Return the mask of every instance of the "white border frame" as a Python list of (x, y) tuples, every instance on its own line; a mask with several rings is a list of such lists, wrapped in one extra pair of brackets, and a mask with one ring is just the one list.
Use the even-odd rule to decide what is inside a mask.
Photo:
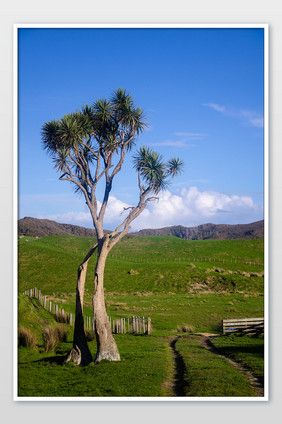
[[(247, 402), (251, 401), (258, 402), (269, 401), (269, 24), (206, 24), (114, 24), (14, 24), (13, 29), (13, 185), (13, 297), (13, 401), (92, 401), (107, 402), (111, 401), (118, 402), (124, 401), (175, 402), (199, 402), (240, 401)], [(137, 28), (184, 28), (213, 28), (217, 29), (224, 28), (257, 28), (264, 29), (264, 238), (265, 242), (264, 247), (264, 273), (265, 277), (264, 288), (265, 347), (264, 366), (264, 397), (19, 397), (17, 393), (18, 383), (18, 374), (17, 370), (18, 358), (17, 342), (18, 324), (17, 320), (18, 312), (18, 281), (17, 277), (18, 261), (17, 251), (18, 237), (17, 223), (18, 221), (18, 29), (23, 28), (65, 28), (63, 29), (72, 28)]]

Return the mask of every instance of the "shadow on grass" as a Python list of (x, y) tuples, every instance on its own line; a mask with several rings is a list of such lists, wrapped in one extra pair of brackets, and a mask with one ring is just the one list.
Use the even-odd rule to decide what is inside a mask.
[(186, 390), (188, 386), (188, 384), (185, 380), (184, 373), (185, 375), (186, 370), (185, 363), (182, 357), (176, 348), (176, 344), (179, 337), (180, 336), (177, 337), (171, 341), (170, 345), (172, 349), (174, 354), (175, 366), (174, 387), (174, 390), (175, 396), (179, 396), (181, 397), (186, 396)]
[(223, 351), (227, 351), (231, 354), (238, 353), (247, 353), (259, 355), (263, 356), (264, 354), (264, 346), (258, 345), (246, 346), (240, 345), (238, 346), (218, 346), (217, 349), (219, 352)]

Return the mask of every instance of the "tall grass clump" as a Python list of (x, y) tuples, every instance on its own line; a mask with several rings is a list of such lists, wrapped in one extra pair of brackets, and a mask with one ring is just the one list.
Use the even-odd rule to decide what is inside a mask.
[(37, 339), (36, 335), (29, 330), (23, 327), (20, 327), (18, 331), (18, 345), (24, 347), (26, 347), (35, 348), (37, 343)]
[(193, 325), (188, 325), (190, 324), (183, 323), (182, 325), (178, 325), (177, 327), (177, 331), (187, 333), (194, 333), (195, 331), (195, 329)]
[(92, 341), (96, 339), (95, 331), (93, 330), (85, 329), (85, 334), (87, 342), (88, 341)]
[(53, 327), (51, 326), (47, 326), (43, 329), (42, 334), (42, 336), (45, 349), (46, 352), (50, 352), (55, 350), (61, 342), (66, 341), (68, 332), (67, 329), (62, 326)]
[(58, 311), (55, 315), (55, 320), (60, 323), (66, 324), (70, 324), (70, 314), (64, 312), (64, 314), (62, 311)]

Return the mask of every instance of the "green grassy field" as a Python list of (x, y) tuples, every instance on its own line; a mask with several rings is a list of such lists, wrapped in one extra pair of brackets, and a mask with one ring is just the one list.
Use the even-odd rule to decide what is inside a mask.
[[(35, 349), (19, 347), (19, 396), (174, 396), (173, 377), (175, 371), (175, 360), (169, 347), (171, 337), (187, 335), (187, 328), (193, 333), (221, 333), (221, 319), (243, 317), (261, 317), (264, 313), (263, 240), (216, 240), (198, 241), (182, 240), (175, 237), (129, 237), (123, 240), (112, 250), (107, 262), (105, 274), (105, 294), (108, 315), (113, 319), (135, 316), (150, 316), (152, 321), (152, 336), (142, 335), (115, 335), (121, 356), (121, 363), (103, 363), (83, 368), (69, 364), (61, 365), (61, 360), (70, 348), (72, 340), (72, 327), (68, 325), (68, 338), (51, 353), (44, 352), (42, 336), (42, 328), (47, 325), (57, 326), (53, 316), (27, 297), (20, 294), (25, 290), (36, 287), (66, 311), (74, 313), (77, 268), (91, 246), (95, 243), (95, 239), (66, 236), (50, 236), (41, 238), (24, 237), (19, 240), (18, 257), (19, 325), (29, 328), (37, 336), (37, 345)], [(196, 352), (201, 351), (200, 359), (207, 355), (215, 356), (200, 345), (198, 340), (180, 337), (176, 344), (186, 365), (182, 376), (186, 382), (185, 396), (253, 396), (253, 391), (240, 374), (227, 363), (223, 365), (207, 363), (203, 376), (198, 366), (193, 374), (192, 351), (197, 345)], [(256, 357), (250, 354), (250, 341), (242, 338), (236, 349), (221, 343), (226, 337), (218, 337), (220, 347), (228, 355), (235, 355), (237, 360), (243, 362), (258, 375), (263, 375), (263, 356), (261, 352), (261, 344), (252, 346), (253, 352), (259, 352)], [(92, 292), (95, 260), (94, 256), (88, 267), (84, 314), (92, 316)], [(239, 383), (234, 390), (225, 379), (227, 387), (223, 387), (221, 375), (215, 370), (226, 368), (227, 375), (239, 374), (235, 379)], [(211, 378), (214, 382), (214, 390), (208, 390), (206, 383), (197, 384), (197, 377), (200, 381)], [(90, 341), (90, 347), (95, 356), (96, 342)], [(215, 375), (219, 375), (219, 382), (215, 382)]]

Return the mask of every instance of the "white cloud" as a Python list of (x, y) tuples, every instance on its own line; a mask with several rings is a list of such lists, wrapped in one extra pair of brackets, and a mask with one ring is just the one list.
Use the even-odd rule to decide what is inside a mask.
[(153, 143), (149, 143), (150, 146), (154, 146), (169, 147), (193, 147), (196, 145), (194, 144), (187, 143), (190, 141), (186, 139), (181, 139), (183, 140), (168, 140), (161, 142)]
[(190, 139), (201, 139), (206, 136), (206, 134), (200, 133), (181, 132), (176, 132), (175, 135), (177, 136), (186, 138), (186, 137)]
[(87, 227), (92, 224), (92, 219), (90, 213), (91, 212), (77, 212), (71, 211), (64, 213), (60, 214), (38, 215), (37, 216), (38, 219), (48, 219), (56, 221), (56, 222), (74, 224), (72, 225), (87, 226)]
[(174, 135), (178, 138), (174, 139), (171, 139), (154, 143), (150, 143), (151, 146), (176, 147), (195, 147), (195, 144), (191, 144), (192, 139), (193, 140), (200, 140), (207, 135), (202, 133), (182, 132), (175, 132)]
[(226, 107), (218, 104), (212, 103), (205, 103), (202, 105), (209, 107), (214, 110), (220, 112), (226, 112)]
[(223, 114), (227, 116), (229, 116), (233, 117), (237, 119), (243, 123), (243, 125), (249, 125), (251, 126), (263, 128), (264, 124), (264, 120), (263, 118), (258, 112), (250, 110), (234, 110), (225, 106), (213, 103), (204, 103), (203, 105)]
[(175, 225), (194, 226), (210, 222), (217, 224), (224, 223), (230, 224), (247, 223), (262, 219), (263, 215), (263, 207), (254, 203), (251, 197), (234, 195), (230, 196), (225, 194), (213, 191), (199, 191), (197, 187), (191, 187), (188, 189), (182, 189), (179, 194), (173, 194), (168, 191), (162, 193), (159, 197), (159, 201), (151, 204), (147, 210), (149, 213), (139, 216), (136, 221), (132, 226), (136, 230), (143, 228), (159, 228), (167, 226)]
[[(263, 206), (255, 203), (250, 196), (229, 195), (213, 191), (201, 191), (196, 187), (190, 187), (189, 189), (183, 188), (178, 194), (174, 194), (167, 190), (161, 193), (158, 200), (150, 202), (148, 206), (136, 220), (131, 223), (131, 230), (135, 231), (145, 228), (159, 228), (174, 225), (194, 226), (206, 223), (225, 224), (234, 224), (254, 222), (263, 218)], [(121, 201), (115, 197), (111, 195), (105, 217), (104, 226), (107, 229), (113, 229), (123, 221), (128, 212), (124, 208), (131, 206)], [(69, 213), (44, 216), (44, 218), (52, 219), (56, 221), (91, 227), (92, 227), (92, 222), (90, 214), (85, 212), (67, 212)]]
[(264, 120), (262, 116), (255, 112), (250, 110), (241, 110), (240, 112), (245, 119), (246, 117), (247, 122), (249, 125), (262, 128), (264, 125)]

